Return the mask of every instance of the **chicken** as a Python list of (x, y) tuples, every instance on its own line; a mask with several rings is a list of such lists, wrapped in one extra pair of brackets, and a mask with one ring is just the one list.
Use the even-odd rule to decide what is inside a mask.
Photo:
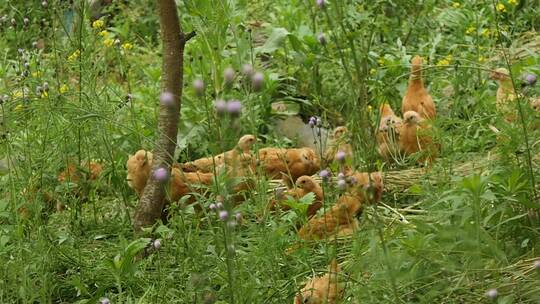
[(390, 105), (386, 104), (382, 104), (380, 110), (380, 121), (376, 136), (378, 147), (378, 152), (384, 159), (388, 160), (396, 157), (399, 153), (399, 131), (402, 124), (402, 119), (396, 116)]
[(138, 196), (141, 197), (150, 173), (153, 157), (153, 153), (148, 151), (142, 150), (138, 150), (134, 155), (130, 155), (126, 165), (127, 169), (127, 180), (129, 187), (135, 190)]
[[(192, 193), (198, 193), (203, 194), (210, 185), (212, 184), (214, 175), (212, 173), (192, 172), (183, 172), (177, 168), (173, 168), (171, 172), (170, 191), (170, 201), (173, 202), (179, 201), (181, 198)], [(188, 204), (194, 203), (197, 199), (195, 196), (192, 196), (185, 202)]]
[(365, 202), (377, 202), (381, 200), (384, 189), (384, 185), (382, 176), (382, 172), (374, 172), (370, 173), (364, 172), (351, 172), (347, 177), (354, 180), (353, 184), (354, 186), (351, 192), (356, 195), (364, 195)]
[(243, 135), (239, 140), (237, 144), (234, 148), (229, 151), (219, 154), (214, 157), (207, 157), (198, 159), (194, 161), (185, 163), (180, 165), (180, 169), (186, 172), (192, 172), (199, 171), (208, 173), (213, 171), (214, 166), (219, 166), (226, 162), (230, 162), (237, 156), (241, 153), (245, 153), (250, 154), (251, 147), (255, 144), (257, 140), (255, 136), (251, 135)]
[(327, 148), (325, 153), (325, 157), (326, 161), (330, 162), (334, 161), (336, 155), (338, 151), (344, 152), (346, 158), (351, 158), (353, 154), (351, 145), (348, 141), (349, 137), (349, 133), (347, 127), (343, 126), (338, 126), (340, 127), (335, 128), (330, 142)]
[(421, 117), (425, 119), (436, 119), (436, 110), (435, 105), (431, 96), (424, 86), (422, 78), (422, 72), (423, 58), (419, 56), (415, 56), (412, 60), (411, 73), (409, 81), (409, 84), (402, 102), (402, 113), (406, 113), (408, 111), (414, 111), (420, 114)]
[(410, 155), (424, 150), (425, 155), (418, 159), (421, 164), (422, 163), (427, 160), (430, 164), (437, 157), (439, 148), (433, 141), (431, 132), (432, 132), (430, 123), (422, 118), (420, 116), (417, 112), (409, 111), (404, 114), (403, 124), (400, 131), (399, 145), (402, 152), (406, 155)]
[[(321, 187), (312, 177), (304, 175), (297, 179), (295, 184), (296, 188), (290, 189), (284, 193), (283, 192), (277, 200), (272, 200), (270, 204), (270, 209), (275, 209), (276, 205), (279, 204), (279, 200), (284, 200), (289, 196), (297, 200), (300, 199), (309, 193), (314, 193), (316, 199), (308, 206), (307, 213), (307, 217), (310, 218), (316, 214), (317, 210), (322, 207), (323, 195), (323, 191)], [(289, 210), (290, 208), (288, 205), (280, 204), (281, 209), (285, 210)]]
[(343, 284), (340, 283), (339, 277), (340, 269), (336, 260), (333, 260), (329, 266), (328, 273), (322, 276), (312, 278), (301, 290), (294, 300), (294, 304), (335, 304), (339, 302), (343, 296), (344, 291)]
[(96, 180), (103, 171), (103, 166), (99, 163), (92, 161), (88, 162), (83, 162), (79, 169), (75, 164), (71, 163), (61, 172), (59, 174), (57, 178), (59, 182), (65, 182), (65, 181), (78, 183), (81, 179), (81, 178), (85, 178), (85, 180)]
[(507, 121), (513, 121), (516, 119), (515, 110), (515, 106), (513, 101), (517, 99), (517, 95), (511, 79), (509, 71), (505, 68), (499, 68), (490, 72), (490, 77), (497, 82), (499, 86), (496, 93), (496, 107), (498, 112), (502, 113)]
[(322, 239), (333, 235), (338, 236), (348, 235), (354, 232), (358, 227), (358, 221), (355, 217), (360, 211), (364, 200), (363, 196), (358, 195), (344, 194), (338, 200), (335, 205), (330, 208), (322, 217), (312, 217), (298, 232), (300, 238), (305, 240)]
[[(212, 184), (213, 178), (213, 174), (209, 173), (195, 172), (183, 172), (177, 168), (172, 168), (169, 186), (169, 197), (171, 202), (177, 201), (189, 193), (198, 192), (202, 193), (201, 185), (207, 186)], [(152, 169), (153, 154), (151, 152), (143, 150), (139, 150), (132, 156), (130, 156), (127, 162), (127, 175), (128, 185), (133, 188), (139, 197), (141, 197)], [(194, 202), (196, 198), (192, 197), (186, 202), (189, 204)]]
[(287, 149), (275, 148), (263, 148), (258, 151), (259, 161), (264, 173), (271, 179), (280, 178), (288, 175), (294, 183), (301, 175), (311, 175), (317, 172), (320, 168), (320, 162), (314, 150), (310, 148)]

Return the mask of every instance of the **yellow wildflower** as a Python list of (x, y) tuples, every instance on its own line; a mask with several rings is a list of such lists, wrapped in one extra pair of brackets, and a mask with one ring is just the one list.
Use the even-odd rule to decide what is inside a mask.
[(45, 98), (48, 97), (48, 92), (45, 91), (41, 93), (41, 98)]
[(108, 31), (104, 30), (101, 31), (97, 34), (102, 37), (104, 37), (108, 36), (109, 32), (108, 34)]
[(445, 58), (439, 60), (436, 64), (438, 66), (446, 66), (450, 65), (451, 59), (450, 57), (449, 59), (447, 55)]
[(516, 0), (508, 0), (508, 2), (509, 4), (514, 6), (518, 5), (518, 1)]
[(72, 53), (68, 58), (68, 61), (72, 62), (76, 60), (80, 55), (80, 50), (77, 49), (77, 50)]
[(479, 63), (482, 63), (486, 61), (486, 58), (484, 56), (480, 56), (478, 59)]
[(483, 35), (481, 36), (488, 37), (489, 37), (491, 33), (489, 29), (483, 29), (481, 33)]
[(121, 45), (122, 49), (127, 50), (131, 50), (133, 47), (134, 46), (130, 43), (127, 42)]
[(36, 72), (32, 72), (31, 75), (32, 77), (36, 78), (41, 76), (42, 74), (42, 72), (40, 71), (34, 71)]
[(62, 94), (66, 93), (69, 89), (69, 87), (65, 84), (64, 84), (60, 86), (59, 91)]
[(472, 26), (468, 28), (467, 27), (466, 34), (470, 34), (474, 32), (475, 32), (476, 28)]
[(20, 90), (16, 91), (15, 91), (13, 96), (15, 97), (13, 98), (22, 98), (23, 96), (23, 92)]
[(458, 2), (455, 2), (451, 5), (455, 8), (458, 8), (462, 5)]
[(376, 74), (376, 69), (372, 68), (371, 70), (370, 68), (370, 74), (372, 75)]
[(372, 111), (372, 107), (373, 106), (369, 105), (367, 107), (368, 112), (371, 112)]
[(21, 111), (23, 109), (23, 105), (19, 104), (13, 109), (16, 111)]
[(504, 4), (502, 3), (498, 3), (496, 6), (496, 10), (501, 13), (502, 13), (506, 12), (506, 8)]
[(92, 27), (95, 29), (99, 29), (103, 28), (105, 24), (103, 20), (99, 19), (97, 20), (96, 20), (92, 23)]
[(385, 65), (386, 59), (385, 61), (384, 57), (380, 57), (378, 60), (378, 63), (381, 65)]
[(103, 43), (106, 47), (110, 47), (114, 44), (114, 40), (109, 38), (108, 38), (104, 40)]

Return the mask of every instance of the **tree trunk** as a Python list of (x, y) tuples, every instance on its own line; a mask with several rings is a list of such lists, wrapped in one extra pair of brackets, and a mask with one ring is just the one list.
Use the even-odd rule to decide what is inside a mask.
[[(174, 0), (158, 0), (158, 10), (161, 28), (161, 33), (163, 49), (162, 78), (162, 92), (171, 92), (174, 97), (174, 105), (168, 105), (160, 104), (158, 123), (158, 138), (155, 146), (152, 173), (158, 168), (167, 168), (168, 173), (170, 170), (176, 145), (178, 123), (180, 114), (183, 80), (183, 55), (185, 43), (196, 34), (192, 32), (186, 35), (182, 32), (175, 2)], [(161, 216), (165, 198), (165, 186), (169, 183), (159, 183), (151, 173), (148, 181), (135, 212), (133, 225), (136, 232), (140, 232), (142, 228), (152, 226)]]

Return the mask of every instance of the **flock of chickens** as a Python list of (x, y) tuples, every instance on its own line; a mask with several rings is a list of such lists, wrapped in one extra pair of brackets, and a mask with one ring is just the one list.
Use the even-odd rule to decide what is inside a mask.
[[(290, 208), (286, 202), (290, 198), (299, 199), (312, 192), (314, 199), (307, 209), (307, 223), (298, 230), (299, 238), (306, 240), (316, 240), (352, 234), (358, 227), (357, 217), (364, 205), (380, 201), (383, 190), (383, 180), (381, 172), (357, 172), (345, 166), (344, 158), (353, 157), (352, 147), (348, 141), (349, 136), (347, 127), (341, 126), (334, 130), (331, 143), (321, 158), (312, 148), (303, 147), (290, 149), (267, 147), (254, 151), (258, 139), (252, 135), (245, 135), (240, 138), (235, 148), (220, 154), (180, 164), (173, 164), (168, 178), (167, 199), (169, 203), (176, 202), (187, 196), (185, 203), (193, 205), (197, 200), (194, 194), (207, 195), (211, 187), (223, 176), (235, 181), (230, 191), (235, 202), (245, 200), (255, 188), (257, 182), (262, 175), (269, 179), (282, 179), (289, 188), (283, 192), (277, 192), (268, 205), (269, 211), (286, 210)], [(383, 158), (389, 161), (400, 155), (407, 156), (419, 153), (418, 162), (431, 164), (438, 154), (441, 146), (433, 139), (432, 126), (436, 117), (436, 110), (433, 99), (424, 86), (422, 78), (422, 57), (417, 56), (413, 58), (408, 88), (402, 102), (403, 117), (398, 117), (388, 104), (381, 104), (379, 125), (376, 132), (378, 151)], [(323, 276), (312, 278), (295, 298), (295, 304), (308, 303), (335, 303), (343, 295), (343, 289), (338, 279), (339, 267), (334, 259), (329, 267), (329, 272)], [(153, 172), (153, 155), (151, 151), (140, 150), (129, 156), (127, 163), (127, 183), (141, 197), (145, 187)], [(337, 200), (332, 204), (326, 201), (322, 186), (311, 176), (321, 170), (321, 162), (338, 162), (342, 171), (337, 176), (338, 184), (344, 185)], [(517, 97), (513, 87), (509, 83), (509, 72), (503, 69), (496, 69), (491, 76), (500, 83), (497, 95), (497, 109), (510, 121), (516, 118), (515, 111), (508, 105)], [(68, 180), (76, 182), (80, 179), (77, 167), (71, 165), (58, 176), (59, 182)], [(84, 166), (89, 168), (88, 180), (96, 179), (103, 168), (100, 164), (92, 162)], [(530, 103), (533, 108), (540, 105), (539, 100)], [(321, 175), (324, 183), (329, 177)], [(196, 209), (200, 210), (200, 204), (194, 204)]]

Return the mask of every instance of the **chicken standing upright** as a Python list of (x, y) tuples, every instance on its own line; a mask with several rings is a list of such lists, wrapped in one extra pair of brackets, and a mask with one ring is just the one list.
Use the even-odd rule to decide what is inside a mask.
[(336, 260), (333, 260), (329, 266), (328, 273), (322, 276), (312, 278), (301, 290), (294, 300), (294, 304), (336, 304), (343, 296), (344, 289), (339, 279), (340, 268)]
[[(309, 193), (314, 193), (315, 199), (312, 204), (309, 205), (307, 211), (307, 217), (310, 218), (322, 207), (323, 195), (323, 191), (321, 187), (312, 177), (308, 176), (302, 176), (297, 179), (295, 184), (296, 188), (287, 190), (282, 196), (281, 199), (286, 199), (287, 194), (295, 199), (300, 199)], [(278, 200), (272, 200), (270, 204), (270, 208), (273, 209), (280, 203)], [(281, 209), (285, 210), (289, 210), (290, 208), (288, 205), (280, 204)]]
[(403, 124), (400, 132), (399, 145), (402, 152), (406, 155), (410, 155), (422, 151), (426, 154), (419, 158), (419, 162), (422, 163), (427, 160), (430, 164), (438, 155), (439, 146), (433, 142), (432, 134), (432, 130), (430, 122), (420, 117), (418, 113), (413, 111), (409, 111), (404, 114)]
[(504, 115), (505, 119), (510, 122), (514, 121), (517, 117), (516, 113), (516, 109), (514, 101), (518, 98), (510, 76), (510, 72), (505, 68), (499, 68), (491, 72), (490, 76), (493, 80), (497, 81), (499, 86), (496, 93), (496, 107), (498, 112)]
[(411, 73), (409, 81), (409, 84), (402, 102), (402, 113), (406, 113), (408, 111), (414, 111), (418, 113), (425, 119), (436, 119), (436, 109), (432, 97), (424, 86), (422, 78), (422, 72), (423, 58), (419, 56), (415, 56), (412, 60)]
[(385, 103), (381, 105), (380, 110), (380, 121), (376, 136), (377, 141), (378, 145), (378, 151), (381, 156), (386, 160), (397, 157), (399, 153), (399, 131), (401, 127), (402, 123), (402, 119), (395, 115), (393, 110), (390, 105)]

